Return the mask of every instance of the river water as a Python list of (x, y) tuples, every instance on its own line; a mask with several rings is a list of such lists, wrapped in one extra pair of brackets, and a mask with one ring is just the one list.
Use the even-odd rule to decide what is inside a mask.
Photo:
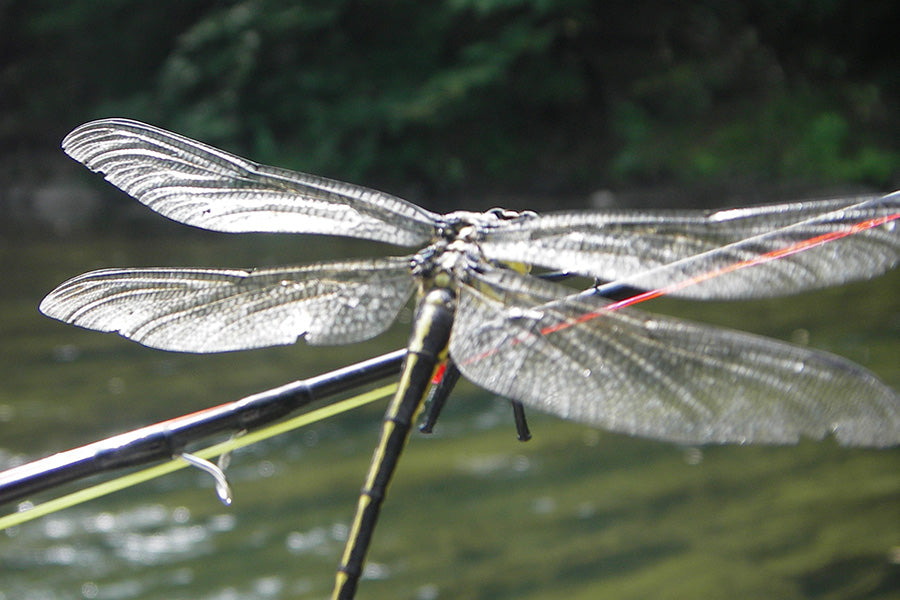
[[(785, 447), (685, 447), (602, 432), (530, 412), (533, 441), (517, 443), (508, 404), (463, 383), (432, 436), (414, 435), (389, 494), (359, 597), (364, 598), (619, 598), (899, 598), (900, 586), (900, 450), (845, 449), (828, 440)], [(125, 599), (207, 600), (321, 598), (327, 595), (385, 405), (384, 401), (237, 452), (228, 473), (236, 499), (230, 508), (218, 503), (209, 477), (195, 470), (184, 471), (0, 532), (0, 600)], [(212, 356), (191, 356), (148, 350), (115, 336), (84, 331), (43, 318), (36, 309), (44, 294), (69, 276), (103, 266), (168, 265), (244, 266), (308, 261), (370, 252), (372, 245), (193, 233), (173, 238), (105, 236), (74, 240), (0, 239), (0, 467), (7, 467), (367, 358), (403, 346), (404, 323), (374, 341), (345, 348), (288, 347)], [(864, 365), (900, 390), (900, 270), (876, 280), (775, 301), (702, 304), (665, 300), (646, 308), (793, 341), (840, 354)], [(35, 503), (81, 488), (94, 480), (37, 496)]]

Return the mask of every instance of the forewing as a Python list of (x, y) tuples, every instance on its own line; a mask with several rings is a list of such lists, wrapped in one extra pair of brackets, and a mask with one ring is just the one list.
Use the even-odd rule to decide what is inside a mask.
[(427, 242), (433, 234), (436, 215), (402, 199), (359, 186), (255, 163), (182, 136), (139, 122), (121, 119), (106, 119), (85, 124), (72, 131), (63, 141), (63, 150), (93, 171), (102, 172), (110, 182), (160, 214), (180, 222), (207, 229), (229, 232), (274, 232), (313, 233), (357, 237), (412, 247)]
[(603, 298), (567, 296), (561, 287), (498, 268), (477, 276), (462, 286), (449, 352), (466, 378), (492, 391), (552, 414), (620, 432), (687, 443), (726, 442), (791, 443), (803, 436), (819, 439), (831, 433), (844, 445), (886, 446), (900, 443), (900, 396), (866, 370), (842, 358), (753, 335), (627, 310), (609, 310)]
[(575, 272), (642, 289), (663, 289), (669, 295), (704, 299), (770, 297), (839, 284), (879, 275), (900, 262), (900, 192), (885, 196), (838, 199), (716, 211), (608, 211), (560, 213), (513, 221), (486, 234), (480, 245), (486, 256), (496, 260), (525, 262), (555, 269)]
[(176, 268), (108, 269), (83, 274), (60, 285), (41, 302), (40, 309), (47, 316), (90, 329), (117, 333), (147, 346), (168, 350), (201, 353), (230, 351), (293, 343), (301, 337), (311, 344), (348, 344), (373, 337), (387, 329), (409, 298), (414, 288), (409, 258), (382, 259), (257, 270), (180, 269)]

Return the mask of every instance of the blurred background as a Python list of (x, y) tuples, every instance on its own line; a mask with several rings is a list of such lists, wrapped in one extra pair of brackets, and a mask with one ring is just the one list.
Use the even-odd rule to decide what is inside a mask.
[[(104, 116), (140, 119), (262, 162), (375, 187), (435, 210), (723, 206), (900, 188), (900, 5), (890, 1), (610, 2), (531, 0), (170, 2), (0, 1), (0, 469), (402, 347), (410, 317), (376, 341), (345, 348), (280, 348), (213, 356), (192, 356), (152, 351), (112, 336), (78, 330), (41, 317), (36, 308), (42, 296), (67, 277), (95, 268), (138, 265), (261, 266), (395, 252), (391, 247), (317, 237), (212, 234), (157, 217), (63, 155), (58, 143), (75, 125)], [(828, 441), (783, 448), (689, 448), (609, 434), (531, 414), (534, 442), (517, 444), (506, 403), (463, 384), (431, 440), (414, 435), (388, 500), (360, 598), (900, 598), (900, 457), (895, 450), (845, 450)], [(202, 599), (326, 597), (380, 420), (383, 403), (238, 453), (230, 471), (237, 503), (228, 510), (217, 504), (207, 477), (185, 472), (0, 534), (0, 600), (89, 598)], [(900, 389), (900, 275), (786, 299), (748, 303), (655, 302), (649, 309), (784, 339), (846, 356)]]
[(654, 1), (612, 2), (525, 0), (450, 0), (439, 2), (315, 2), (280, 0), (137, 3), (120, 0), (104, 2), (6, 1), (0, 4), (2, 57), (0, 72), (0, 182), (17, 203), (13, 217), (23, 218), (50, 184), (83, 175), (57, 151), (59, 141), (76, 124), (111, 115), (139, 119), (268, 163), (378, 187), (440, 211), (484, 206), (487, 200), (520, 196), (535, 208), (582, 205), (594, 194), (598, 202), (630, 202), (614, 193), (657, 190), (639, 202), (713, 203), (750, 198), (789, 186), (781, 195), (833, 186), (896, 187), (900, 165), (900, 48), (894, 32), (899, 10), (893, 2), (662, 2)]

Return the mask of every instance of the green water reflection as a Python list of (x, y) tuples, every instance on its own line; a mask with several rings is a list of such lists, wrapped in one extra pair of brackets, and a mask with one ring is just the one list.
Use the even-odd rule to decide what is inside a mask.
[[(696, 449), (608, 434), (532, 413), (533, 442), (516, 443), (507, 405), (468, 385), (462, 385), (434, 437), (414, 436), (390, 493), (360, 598), (823, 598), (899, 598), (900, 589), (900, 452), (840, 448), (830, 441), (787, 447), (716, 447)], [(144, 598), (149, 599), (320, 598), (328, 593), (356, 495), (377, 434), (383, 403), (239, 452), (229, 472), (236, 499), (231, 509), (217, 503), (210, 480), (200, 473), (184, 472), (5, 532), (0, 546), (0, 599)], [(116, 337), (78, 330), (41, 317), (35, 309), (42, 295), (68, 276), (103, 266), (162, 264), (242, 266), (371, 253), (372, 245), (246, 236), (192, 234), (173, 239), (65, 241), (0, 241), (0, 461), (7, 466), (327, 370), (400, 347), (404, 340), (403, 324), (375, 341), (346, 348), (291, 347), (213, 356), (190, 356), (151, 351)], [(900, 389), (900, 271), (873, 281), (784, 300), (736, 304), (659, 301), (651, 309), (800, 342), (841, 354), (866, 366)]]

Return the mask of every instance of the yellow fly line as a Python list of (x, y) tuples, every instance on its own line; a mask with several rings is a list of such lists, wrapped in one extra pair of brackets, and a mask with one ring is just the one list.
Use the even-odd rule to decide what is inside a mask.
[[(119, 477), (25, 509), (0, 518), (0, 531), (78, 504), (86, 502), (190, 466), (184, 459), (175, 458), (169, 462)], [(260, 429), (192, 453), (193, 455), (207, 460), (246, 446), (345, 412), (394, 394), (398, 383), (393, 383), (275, 424)]]

